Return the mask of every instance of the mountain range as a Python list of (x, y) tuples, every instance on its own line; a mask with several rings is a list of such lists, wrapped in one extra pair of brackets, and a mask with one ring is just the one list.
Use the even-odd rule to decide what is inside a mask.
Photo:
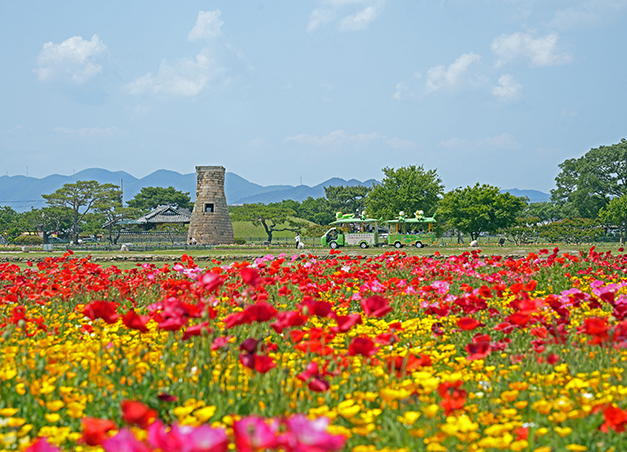
[[(158, 170), (142, 178), (137, 178), (124, 171), (109, 171), (105, 169), (91, 168), (66, 176), (56, 174), (40, 178), (24, 176), (0, 176), (0, 205), (7, 205), (18, 211), (44, 207), (46, 202), (40, 195), (52, 193), (67, 183), (74, 183), (80, 180), (95, 180), (101, 183), (111, 183), (122, 187), (125, 201), (132, 199), (143, 187), (153, 186), (172, 187), (184, 192), (188, 192), (193, 200), (195, 199), (196, 181), (196, 173), (183, 174), (167, 170)], [(310, 197), (316, 198), (325, 196), (325, 186), (353, 186), (357, 185), (370, 186), (378, 183), (375, 179), (370, 179), (362, 182), (354, 179), (347, 180), (335, 177), (314, 186), (300, 185), (296, 186), (286, 185), (276, 185), (262, 186), (249, 181), (234, 173), (227, 172), (225, 176), (225, 195), (229, 205), (249, 203), (262, 203), (279, 202), (285, 199), (291, 199), (300, 202)], [(506, 189), (501, 192), (506, 191), (516, 196), (527, 196), (531, 202), (547, 201), (551, 198), (548, 194), (535, 190)]]

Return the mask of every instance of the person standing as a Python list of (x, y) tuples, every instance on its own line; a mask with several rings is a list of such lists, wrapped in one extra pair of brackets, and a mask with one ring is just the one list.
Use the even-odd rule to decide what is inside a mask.
[(298, 232), (296, 236), (295, 235), (295, 239), (296, 245), (295, 246), (298, 250), (300, 242), (300, 235)]

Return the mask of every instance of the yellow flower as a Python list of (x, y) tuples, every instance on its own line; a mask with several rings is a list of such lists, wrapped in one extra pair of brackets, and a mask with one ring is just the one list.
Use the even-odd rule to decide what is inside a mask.
[(567, 449), (574, 452), (581, 452), (586, 451), (589, 449), (585, 446), (576, 444), (570, 444), (564, 447)]
[(416, 421), (421, 415), (421, 413), (413, 411), (408, 411), (403, 414), (403, 416), (398, 416), (397, 419), (400, 422), (407, 425), (413, 425)]
[(46, 419), (49, 423), (53, 423), (57, 422), (60, 418), (61, 416), (57, 413), (46, 413), (44, 415)]
[(208, 420), (213, 416), (216, 410), (216, 406), (208, 406), (197, 410), (193, 413), (194, 417), (200, 421), (202, 423), (206, 422)]
[(18, 412), (18, 409), (14, 408), (2, 408), (4, 409), (0, 409), (0, 416), (5, 417), (10, 417), (14, 415)]
[(569, 427), (562, 427), (556, 426), (554, 429), (555, 432), (561, 437), (565, 437), (569, 435), (572, 431), (573, 430)]
[(424, 407), (421, 409), (423, 413), (426, 416), (430, 418), (434, 418), (439, 410), (439, 406), (435, 404), (431, 404), (431, 405)]
[(512, 390), (510, 391), (505, 391), (501, 393), (501, 397), (504, 401), (509, 402), (510, 402), (514, 401), (517, 397), (520, 391), (516, 390)]
[(65, 405), (63, 401), (59, 400), (55, 400), (46, 403), (46, 408), (51, 411), (55, 412), (58, 411)]
[(540, 447), (535, 449), (533, 452), (551, 452), (551, 448), (548, 446), (542, 446)]
[(529, 445), (529, 443), (525, 440), (518, 440), (520, 441), (515, 441), (510, 444), (510, 449), (517, 452), (526, 449)]

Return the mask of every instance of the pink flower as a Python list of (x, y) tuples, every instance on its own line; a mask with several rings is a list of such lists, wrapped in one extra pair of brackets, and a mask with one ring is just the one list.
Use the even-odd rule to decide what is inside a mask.
[(168, 430), (162, 421), (158, 420), (149, 426), (148, 431), (148, 440), (152, 448), (158, 448), (164, 452), (226, 452), (228, 449), (228, 438), (224, 430), (219, 428), (213, 428), (207, 425), (203, 425), (195, 428), (190, 426), (180, 426), (174, 425)]
[(234, 423), (233, 429), (236, 447), (239, 452), (252, 452), (260, 449), (264, 449), (276, 447), (278, 443), (276, 435), (276, 426), (269, 426), (264, 419), (256, 416), (248, 416)]
[(27, 448), (25, 452), (60, 452), (60, 449), (51, 445), (47, 442), (46, 438), (40, 438), (28, 448)]
[(106, 452), (149, 452), (152, 450), (141, 442), (137, 440), (130, 430), (124, 428), (118, 432), (115, 436), (106, 440), (102, 444), (102, 446)]
[(327, 432), (329, 422), (329, 418), (321, 417), (313, 421), (308, 420), (306, 416), (302, 414), (298, 414), (285, 421), (288, 432), (281, 436), (281, 444), (285, 447), (287, 451), (310, 452), (314, 452), (333, 451), (342, 449), (345, 445), (346, 439), (343, 435), (332, 435)]

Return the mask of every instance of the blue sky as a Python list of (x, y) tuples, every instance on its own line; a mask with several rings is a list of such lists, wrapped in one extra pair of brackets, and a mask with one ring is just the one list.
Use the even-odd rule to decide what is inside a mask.
[(259, 184), (315, 185), (333, 176), (363, 180), (382, 177), (381, 168), (413, 165), (436, 168), (448, 189), (480, 182), (507, 188), (551, 190), (561, 161), (626, 137), (627, 0), (280, 0), (154, 2), (130, 1), (0, 2), (0, 174), (42, 177), (53, 173), (66, 174), (92, 167), (123, 170), (139, 178), (161, 168), (188, 174), (198, 165), (224, 165), (228, 170)]

